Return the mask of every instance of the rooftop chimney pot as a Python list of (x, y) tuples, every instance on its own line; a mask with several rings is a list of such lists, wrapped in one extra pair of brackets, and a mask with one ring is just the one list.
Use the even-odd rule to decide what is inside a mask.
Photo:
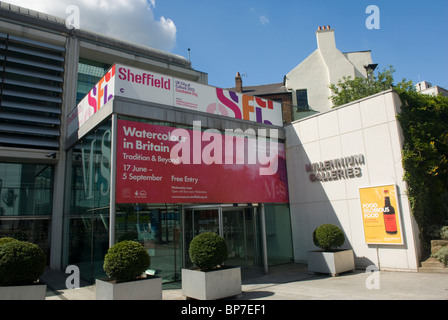
[(241, 76), (239, 72), (236, 73), (235, 82), (235, 91), (241, 93), (242, 93), (243, 89), (242, 84), (242, 80)]

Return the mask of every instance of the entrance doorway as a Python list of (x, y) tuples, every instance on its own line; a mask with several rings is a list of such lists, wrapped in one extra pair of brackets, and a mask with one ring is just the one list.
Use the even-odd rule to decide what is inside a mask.
[(246, 207), (219, 205), (221, 206), (203, 206), (185, 207), (183, 211), (184, 231), (184, 266), (188, 268), (193, 266), (188, 253), (190, 241), (199, 234), (205, 232), (214, 232), (224, 237), (226, 241), (228, 249), (228, 258), (225, 262), (226, 265), (239, 266), (245, 268), (262, 266), (261, 234), (260, 231), (259, 215), (257, 207), (244, 206)]

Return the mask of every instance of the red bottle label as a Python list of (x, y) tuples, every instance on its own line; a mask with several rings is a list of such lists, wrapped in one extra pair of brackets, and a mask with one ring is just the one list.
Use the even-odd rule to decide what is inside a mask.
[(384, 214), (384, 217), (385, 229), (387, 233), (396, 233), (397, 231), (396, 218), (395, 214)]

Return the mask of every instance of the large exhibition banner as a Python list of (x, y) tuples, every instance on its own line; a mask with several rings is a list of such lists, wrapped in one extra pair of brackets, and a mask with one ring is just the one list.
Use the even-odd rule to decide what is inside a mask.
[(73, 134), (91, 117), (116, 97), (122, 97), (204, 113), (213, 114), (220, 116), (277, 126), (283, 126), (281, 103), (230, 91), (194, 82), (119, 64), (114, 64), (104, 76), (68, 116), (68, 135)]
[(245, 134), (238, 132), (222, 134), (216, 130), (189, 130), (118, 119), (117, 140), (116, 203), (288, 203), (288, 195), (284, 144), (256, 136), (250, 138)]
[(403, 244), (403, 240), (400, 223), (400, 211), (399, 204), (397, 200), (397, 195), (396, 186), (392, 184), (393, 185), (388, 185), (365, 187), (359, 189), (365, 238), (365, 242), (369, 244)]

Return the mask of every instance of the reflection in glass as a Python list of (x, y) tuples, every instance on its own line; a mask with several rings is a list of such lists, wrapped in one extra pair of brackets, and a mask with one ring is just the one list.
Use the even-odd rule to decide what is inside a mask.
[(111, 121), (109, 120), (84, 138), (72, 148), (68, 154), (70, 162), (67, 166), (71, 168), (71, 174), (67, 182), (70, 188), (69, 203), (69, 216), (65, 222), (67, 230), (65, 242), (67, 249), (64, 264), (76, 264), (80, 269), (81, 278), (93, 282), (95, 278), (105, 276), (103, 269), (104, 257), (109, 246), (110, 186), (111, 128)]
[(133, 240), (142, 244), (150, 255), (150, 268), (147, 272), (162, 277), (164, 282), (180, 280), (180, 274), (182, 266), (182, 245), (180, 207), (175, 205), (121, 204), (117, 205), (116, 222), (116, 241)]
[(50, 216), (52, 212), (53, 176), (53, 165), (20, 163), (0, 163), (0, 216), (28, 216), (45, 215)]

